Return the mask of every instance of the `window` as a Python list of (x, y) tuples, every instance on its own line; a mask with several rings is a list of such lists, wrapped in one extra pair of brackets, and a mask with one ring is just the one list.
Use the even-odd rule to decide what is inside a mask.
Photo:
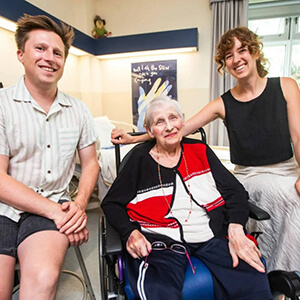
[(249, 0), (249, 8), (248, 12), (249, 16), (249, 20), (248, 24), (249, 28), (260, 36), (264, 45), (263, 51), (270, 64), (269, 69), (269, 77), (280, 76), (285, 76), (292, 77), (297, 81), (300, 87), (300, 0)]
[(270, 64), (268, 77), (285, 76), (293, 77), (297, 82), (300, 87), (300, 19), (299, 16), (290, 16), (288, 17), (281, 17), (249, 20), (248, 27), (260, 36), (264, 45), (263, 51)]
[(282, 36), (285, 32), (285, 18), (271, 18), (273, 19), (268, 19), (250, 20), (249, 22), (249, 26), (251, 30), (258, 34), (260, 36)]

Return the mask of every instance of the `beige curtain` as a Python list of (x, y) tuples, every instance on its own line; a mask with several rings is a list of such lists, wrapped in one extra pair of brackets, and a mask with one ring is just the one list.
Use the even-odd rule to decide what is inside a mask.
[[(210, 92), (210, 97), (211, 101), (215, 99), (234, 86), (235, 82), (234, 78), (230, 75), (226, 73), (221, 76), (217, 71), (217, 64), (214, 62), (215, 50), (221, 36), (228, 30), (238, 26), (247, 26), (248, 22), (248, 0), (210, 0), (210, 4), (212, 12), (212, 26), (213, 30), (212, 47), (212, 60), (211, 69)], [(209, 137), (208, 141), (210, 145), (228, 146), (228, 139), (226, 129), (222, 120), (216, 120), (210, 124), (209, 131)]]

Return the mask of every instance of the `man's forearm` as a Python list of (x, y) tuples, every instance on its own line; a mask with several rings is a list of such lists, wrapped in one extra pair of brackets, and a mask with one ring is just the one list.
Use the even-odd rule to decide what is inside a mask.
[(99, 173), (99, 166), (98, 162), (97, 162), (83, 168), (82, 171), (79, 182), (78, 191), (75, 201), (77, 203), (84, 209), (86, 208), (89, 199), (93, 191), (97, 181)]
[(2, 173), (0, 176), (0, 201), (10, 206), (22, 211), (28, 212), (42, 216), (52, 220), (59, 221), (59, 216), (61, 213), (60, 205), (40, 195), (33, 190), (22, 183), (16, 180), (12, 177), (7, 174)]

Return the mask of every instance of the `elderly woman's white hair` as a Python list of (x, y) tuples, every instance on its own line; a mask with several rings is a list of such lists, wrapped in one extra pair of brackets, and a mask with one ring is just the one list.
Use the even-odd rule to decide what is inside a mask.
[(183, 122), (184, 120), (184, 116), (181, 110), (181, 108), (178, 102), (179, 101), (174, 100), (167, 96), (159, 96), (150, 101), (150, 102), (147, 107), (144, 120), (144, 127), (151, 131), (151, 127), (154, 119), (154, 112), (158, 110), (160, 106), (164, 105), (168, 105), (174, 108), (182, 120)]

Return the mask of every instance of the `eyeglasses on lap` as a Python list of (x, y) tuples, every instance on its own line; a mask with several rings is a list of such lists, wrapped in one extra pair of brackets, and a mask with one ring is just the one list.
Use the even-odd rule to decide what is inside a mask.
[[(161, 241), (156, 241), (151, 244), (152, 251), (155, 251), (170, 250), (178, 254), (186, 255), (187, 258), (192, 269), (193, 274), (195, 274), (195, 269), (192, 264), (190, 257), (186, 248), (186, 247), (181, 244), (172, 244), (169, 248), (166, 243)], [(147, 264), (148, 256), (146, 256), (144, 265), (146, 268)]]

